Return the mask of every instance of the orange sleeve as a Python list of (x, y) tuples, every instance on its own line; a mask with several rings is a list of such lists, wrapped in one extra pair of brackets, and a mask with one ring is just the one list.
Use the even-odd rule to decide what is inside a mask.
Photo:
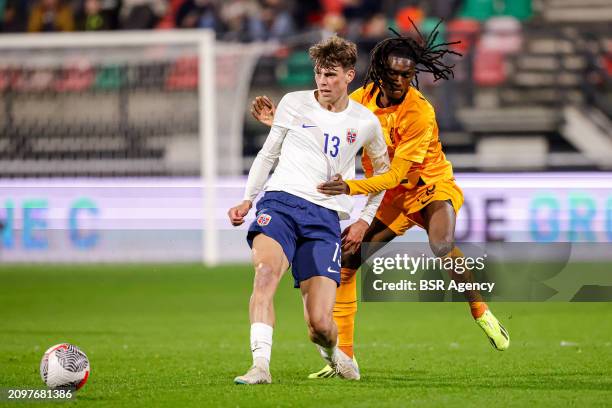
[(391, 163), (390, 169), (385, 173), (374, 176), (366, 179), (354, 180), (347, 180), (345, 181), (349, 188), (349, 194), (352, 195), (376, 193), (393, 188), (400, 184), (404, 176), (410, 169), (412, 162), (404, 160), (395, 156)]
[(361, 161), (365, 174), (368, 178), (373, 176), (373, 166), (371, 160), (367, 154), (366, 150), (364, 148), (362, 155)]
[(399, 133), (401, 138), (399, 143), (395, 150), (395, 157), (397, 157), (417, 163), (422, 163), (424, 160), (431, 142), (434, 137), (435, 119), (433, 112), (421, 112), (418, 113), (418, 119), (411, 122), (406, 120), (400, 127)]

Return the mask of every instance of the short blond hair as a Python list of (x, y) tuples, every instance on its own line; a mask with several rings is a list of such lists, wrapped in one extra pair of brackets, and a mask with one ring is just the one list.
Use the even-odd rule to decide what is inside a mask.
[(309, 51), (309, 55), (315, 66), (315, 67), (326, 68), (330, 68), (340, 66), (344, 69), (354, 69), (357, 61), (357, 48), (355, 43), (334, 35), (310, 47)]

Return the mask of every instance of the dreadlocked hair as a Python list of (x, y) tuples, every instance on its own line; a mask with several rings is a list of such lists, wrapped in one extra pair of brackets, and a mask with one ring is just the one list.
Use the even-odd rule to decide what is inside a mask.
[(440, 79), (447, 79), (454, 76), (453, 69), (455, 65), (449, 65), (443, 61), (447, 54), (461, 56), (463, 55), (444, 47), (461, 43), (458, 41), (434, 45), (439, 35), (438, 27), (443, 22), (442, 18), (426, 38), (421, 33), (411, 18), (410, 21), (419, 36), (415, 39), (403, 36), (393, 29), (389, 28), (396, 36), (380, 41), (370, 53), (370, 64), (364, 81), (363, 88), (370, 82), (375, 83), (369, 95), (373, 95), (376, 90), (382, 88), (383, 82), (391, 82), (388, 72), (388, 56), (393, 55), (398, 55), (412, 60), (415, 64), (415, 74), (412, 85), (419, 89), (418, 74), (423, 71), (433, 74), (434, 82)]

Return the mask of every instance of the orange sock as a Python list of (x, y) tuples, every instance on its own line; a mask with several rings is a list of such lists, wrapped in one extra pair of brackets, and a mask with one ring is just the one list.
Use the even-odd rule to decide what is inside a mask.
[(353, 357), (354, 326), (355, 316), (357, 309), (357, 294), (356, 269), (341, 268), (341, 284), (338, 288), (336, 294), (336, 301), (333, 312), (333, 316), (338, 328), (338, 347), (350, 357)]
[(487, 304), (485, 302), (477, 301), (472, 301), (474, 302), (469, 302), (471, 313), (475, 320), (476, 319), (482, 316), (488, 308)]
[[(474, 319), (476, 319), (482, 316), (488, 308), (487, 304), (482, 300), (482, 297), (479, 292), (475, 291), (466, 291), (466, 296), (470, 307), (470, 311)], [(463, 253), (456, 245), (446, 257), (452, 257), (456, 258), (461, 257), (465, 257)], [(472, 280), (471, 271), (465, 271), (466, 275), (469, 274), (470, 280)]]

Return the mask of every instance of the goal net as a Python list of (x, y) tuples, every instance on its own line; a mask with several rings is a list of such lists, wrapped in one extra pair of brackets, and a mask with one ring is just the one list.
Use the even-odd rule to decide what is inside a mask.
[[(22, 35), (1, 35), (0, 41), (0, 189), (4, 203), (0, 203), (1, 241), (0, 259), (10, 261), (126, 260), (131, 257), (135, 259), (163, 260), (172, 243), (177, 251), (182, 251), (176, 237), (157, 242), (158, 249), (145, 241), (152, 235), (146, 231), (161, 229), (203, 231), (200, 250), (205, 261), (214, 265), (219, 254), (216, 219), (219, 215), (217, 176), (236, 176), (242, 173), (242, 130), (251, 75), (259, 56), (273, 49), (272, 45), (215, 43), (214, 32), (206, 30), (165, 31)], [(193, 259), (193, 253), (179, 255), (168, 259)], [(125, 231), (141, 231), (138, 237)], [(176, 179), (183, 188), (175, 189)], [(176, 196), (186, 195), (181, 202)], [(99, 232), (108, 228), (106, 235)]]

